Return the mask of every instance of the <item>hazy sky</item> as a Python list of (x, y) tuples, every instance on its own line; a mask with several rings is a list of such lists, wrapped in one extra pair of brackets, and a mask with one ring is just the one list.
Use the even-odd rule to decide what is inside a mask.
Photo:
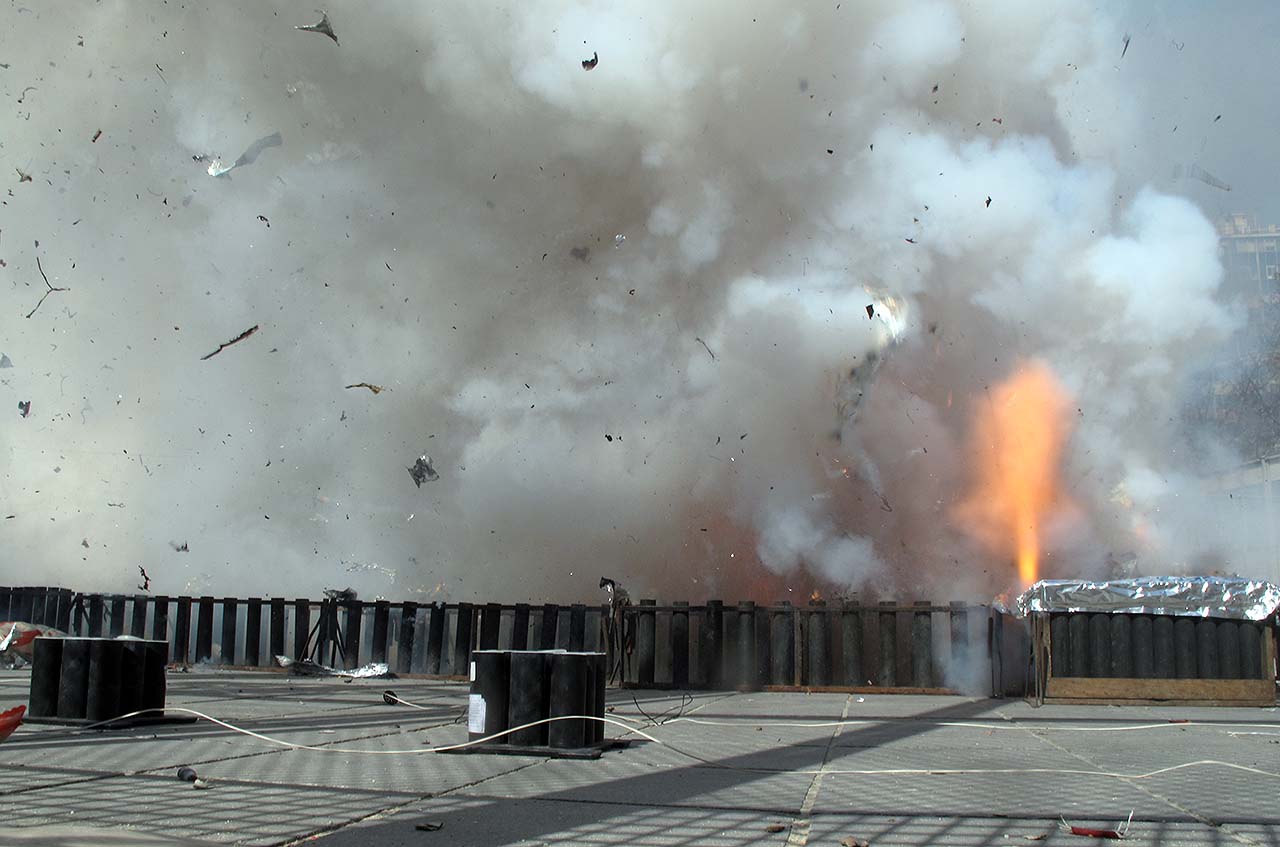
[[(13, 364), (0, 372), (3, 582), (132, 591), (144, 565), (157, 592), (317, 594), (322, 587), (352, 585), (367, 597), (595, 598), (601, 573), (666, 598), (781, 596), (819, 584), (979, 597), (1008, 586), (1010, 563), (957, 525), (954, 508), (974, 471), (964, 448), (974, 405), (1023, 358), (1047, 361), (1077, 403), (1067, 480), (1080, 513), (1046, 517), (1052, 571), (1090, 573), (1111, 552), (1142, 549), (1151, 569), (1176, 569), (1199, 553), (1230, 557), (1230, 540), (1184, 533), (1197, 501), (1174, 423), (1187, 366), (1232, 330), (1232, 312), (1218, 307), (1213, 217), (1238, 209), (1280, 221), (1271, 141), (1280, 127), (1272, 86), (1278, 16), (1267, 4), (1168, 4), (1120, 13), (1070, 2), (666, 3), (334, 3), (328, 11), (339, 42), (293, 28), (319, 17), (301, 5), (69, 2), (0, 4), (0, 288), (0, 350)], [(1232, 185), (1231, 193), (1174, 175), (1194, 165)], [(427, 454), (441, 477), (416, 487), (406, 469)], [(208, 359), (201, 358), (255, 325), (256, 332)]]

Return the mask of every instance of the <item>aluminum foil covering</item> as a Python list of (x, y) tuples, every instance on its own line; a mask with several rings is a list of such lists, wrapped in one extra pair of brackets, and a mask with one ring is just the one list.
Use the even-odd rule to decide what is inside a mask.
[(1153, 576), (1109, 581), (1040, 580), (1015, 599), (1014, 612), (1020, 618), (1036, 612), (1098, 612), (1220, 618), (1259, 621), (1274, 615), (1280, 606), (1280, 587), (1267, 582), (1236, 577), (1186, 576)]

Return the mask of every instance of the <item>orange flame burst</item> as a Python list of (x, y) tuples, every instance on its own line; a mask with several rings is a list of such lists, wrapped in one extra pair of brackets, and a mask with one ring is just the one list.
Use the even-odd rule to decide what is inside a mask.
[(1070, 433), (1069, 398), (1049, 368), (1038, 361), (1023, 364), (1008, 380), (990, 390), (988, 398), (981, 399), (973, 423), (971, 453), (974, 464), (974, 485), (957, 510), (962, 527), (992, 551), (1015, 559), (1023, 588), (1037, 582), (1046, 520), (1069, 505), (1060, 485), (1059, 474), (1063, 448)]

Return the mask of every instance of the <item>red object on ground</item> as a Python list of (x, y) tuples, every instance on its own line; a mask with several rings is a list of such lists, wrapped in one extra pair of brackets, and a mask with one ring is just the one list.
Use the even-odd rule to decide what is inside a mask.
[(1123, 836), (1116, 830), (1108, 830), (1088, 828), (1072, 825), (1069, 832), (1074, 835), (1098, 838), (1121, 840)]
[(25, 713), (26, 705), (21, 705), (0, 713), (0, 741), (4, 740), (16, 730), (22, 722), (22, 718)]

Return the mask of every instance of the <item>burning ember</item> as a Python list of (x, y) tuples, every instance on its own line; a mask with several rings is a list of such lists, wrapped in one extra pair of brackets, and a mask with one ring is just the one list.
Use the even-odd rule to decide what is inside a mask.
[(1067, 496), (1061, 489), (1059, 475), (1062, 451), (1070, 432), (1069, 398), (1049, 368), (1042, 363), (1033, 362), (1022, 365), (1007, 381), (989, 390), (989, 400), (980, 401), (974, 417), (970, 451), (974, 464), (973, 487), (957, 511), (963, 527), (991, 551), (1016, 560), (1020, 585), (1025, 588), (1038, 581), (1044, 528), (1048, 519), (1068, 506)]

